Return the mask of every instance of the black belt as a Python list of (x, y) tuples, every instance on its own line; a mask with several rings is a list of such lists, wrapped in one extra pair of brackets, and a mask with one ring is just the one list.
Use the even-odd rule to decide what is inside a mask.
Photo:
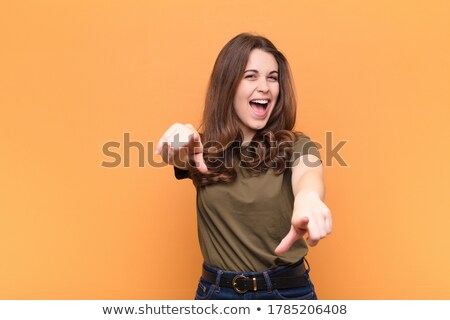
[[(232, 288), (239, 293), (244, 293), (250, 290), (254, 291), (263, 290), (268, 290), (267, 284), (263, 274), (259, 273), (255, 275), (234, 274), (230, 275), (223, 273), (220, 277), (220, 281), (219, 286), (222, 287)], [(305, 274), (306, 269), (303, 260), (298, 266), (272, 274), (268, 273), (269, 278), (272, 285), (270, 289), (284, 289), (307, 286), (309, 282)], [(202, 278), (206, 281), (212, 284), (216, 284), (217, 272), (212, 272), (203, 268)]]

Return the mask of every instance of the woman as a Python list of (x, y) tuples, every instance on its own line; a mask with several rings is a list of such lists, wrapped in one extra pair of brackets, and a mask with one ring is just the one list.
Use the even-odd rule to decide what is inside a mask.
[[(309, 277), (309, 266), (304, 258), (308, 250), (306, 242), (312, 247), (330, 233), (332, 228), (330, 211), (322, 201), (324, 195), (323, 170), (318, 150), (307, 136), (293, 132), (296, 115), (296, 98), (288, 62), (269, 40), (260, 36), (244, 33), (230, 40), (221, 51), (214, 66), (208, 87), (200, 134), (191, 124), (174, 124), (164, 134), (159, 141), (155, 152), (162, 155), (164, 161), (174, 166), (177, 179), (191, 178), (197, 190), (197, 205), (199, 240), (204, 259), (203, 270), (196, 293), (196, 299), (318, 299)], [(307, 242), (303, 238), (308, 233)]]

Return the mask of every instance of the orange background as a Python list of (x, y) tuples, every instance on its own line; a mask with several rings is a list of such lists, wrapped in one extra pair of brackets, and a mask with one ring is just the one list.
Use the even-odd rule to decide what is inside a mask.
[(299, 97), (298, 128), (323, 145), (326, 132), (333, 132), (333, 147), (340, 141), (348, 141), (339, 153), (349, 166), (340, 166), (335, 160), (325, 168), (328, 204), (334, 217), (334, 233), (309, 252), (313, 278), (320, 299), (450, 299), (449, 170), (450, 70), (450, 2), (446, 1), (265, 1), (112, 1), (2, 1), (0, 5), (0, 133), (0, 299), (192, 299), (202, 264), (196, 236), (195, 190), (190, 181), (176, 181), (171, 168), (139, 167), (137, 148), (132, 149), (131, 167), (104, 168), (101, 161), (113, 161), (102, 153), (102, 146), (109, 141), (123, 142), (125, 132), (139, 143), (156, 142), (168, 126), (175, 122), (199, 124), (207, 82), (217, 54), (226, 42), (240, 32), (251, 31), (269, 37), (286, 55), (291, 64)]

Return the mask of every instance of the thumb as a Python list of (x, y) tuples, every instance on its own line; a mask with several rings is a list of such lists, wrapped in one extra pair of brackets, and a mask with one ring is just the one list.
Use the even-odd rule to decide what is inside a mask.
[(199, 172), (203, 173), (207, 173), (208, 169), (205, 163), (203, 156), (203, 147), (202, 143), (198, 134), (194, 134), (190, 142), (190, 146), (192, 150), (192, 159), (194, 160), (196, 168), (197, 168)]
[(288, 233), (282, 240), (275, 250), (275, 254), (279, 255), (283, 254), (288, 251), (293, 244), (300, 238), (304, 236), (307, 231), (307, 226), (309, 222), (309, 220), (307, 217), (303, 217), (300, 221), (299, 225), (295, 228), (292, 224), (290, 230)]
[(195, 165), (199, 172), (204, 173), (202, 174), (208, 173), (208, 169), (206, 165), (203, 157), (203, 153), (199, 153), (194, 155), (193, 159), (195, 163)]

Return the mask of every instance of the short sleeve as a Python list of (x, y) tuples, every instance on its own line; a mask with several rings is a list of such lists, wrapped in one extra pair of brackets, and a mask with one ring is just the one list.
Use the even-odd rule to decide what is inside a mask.
[(191, 177), (189, 175), (189, 171), (178, 168), (174, 166), (174, 172), (176, 179), (180, 180)]
[[(320, 154), (316, 144), (307, 136), (303, 135), (298, 135), (297, 133), (297, 140), (294, 142), (293, 153), (291, 160), (292, 166), (294, 166), (299, 162), (299, 158), (303, 155), (304, 155), (308, 154), (313, 155), (320, 159), (320, 163), (316, 164), (316, 166), (322, 162)], [(314, 162), (312, 165), (314, 166)]]

